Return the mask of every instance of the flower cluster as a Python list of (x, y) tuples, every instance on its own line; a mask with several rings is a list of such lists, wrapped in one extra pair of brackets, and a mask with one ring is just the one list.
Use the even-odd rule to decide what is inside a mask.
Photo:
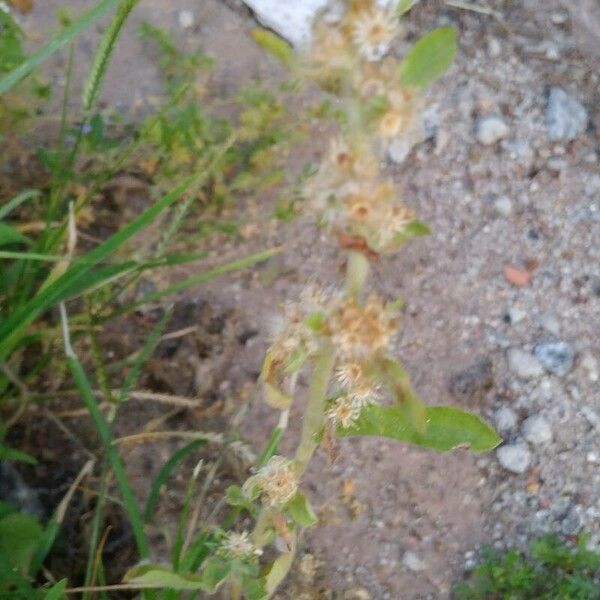
[(298, 478), (293, 461), (281, 456), (273, 456), (264, 467), (246, 481), (243, 487), (243, 491), (250, 497), (255, 497), (257, 494), (261, 496), (266, 505), (274, 507), (282, 507), (292, 499), (298, 490)]
[(255, 561), (263, 552), (253, 544), (247, 531), (239, 533), (233, 531), (228, 533), (222, 541), (218, 551), (222, 555), (229, 558), (245, 561)]

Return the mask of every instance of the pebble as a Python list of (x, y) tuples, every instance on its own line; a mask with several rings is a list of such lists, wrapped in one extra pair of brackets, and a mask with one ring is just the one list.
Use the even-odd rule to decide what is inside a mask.
[(583, 524), (582, 519), (579, 513), (578, 507), (572, 507), (563, 519), (561, 523), (561, 530), (564, 535), (574, 535), (578, 533), (582, 528)]
[(526, 444), (522, 443), (514, 443), (516, 444), (503, 445), (496, 452), (498, 460), (503, 468), (509, 471), (517, 474), (521, 474), (525, 472), (529, 466), (531, 458), (530, 452)]
[(547, 313), (542, 313), (537, 318), (539, 325), (544, 329), (550, 333), (556, 336), (560, 336), (560, 323), (557, 317), (551, 314)]
[(535, 346), (533, 351), (535, 356), (541, 364), (546, 370), (559, 376), (565, 376), (572, 369), (575, 357), (575, 353), (571, 345), (563, 341), (558, 342), (542, 343)]
[(388, 156), (391, 161), (396, 164), (402, 164), (408, 156), (412, 147), (411, 143), (407, 139), (401, 138), (396, 138), (392, 140), (388, 147)]
[(476, 402), (481, 400), (487, 391), (493, 387), (493, 365), (490, 357), (481, 357), (463, 369), (452, 374), (449, 381), (449, 391), (456, 397), (466, 402)]
[(531, 415), (522, 423), (522, 433), (524, 438), (529, 442), (534, 445), (542, 444), (551, 441), (553, 436), (549, 422), (542, 415)]
[(503, 196), (504, 197), (497, 198), (494, 203), (494, 208), (498, 214), (504, 217), (508, 217), (512, 212), (512, 202), (509, 197)]
[(509, 132), (509, 128), (503, 119), (497, 116), (491, 116), (480, 119), (477, 123), (476, 128), (476, 137), (479, 142), (484, 145), (491, 145), (506, 137)]
[(343, 596), (344, 600), (372, 600), (371, 594), (364, 588), (353, 588), (345, 592)]
[(487, 42), (487, 50), (489, 58), (498, 58), (501, 54), (502, 50), (502, 46), (499, 40), (494, 37), (490, 37)]
[(503, 406), (495, 411), (493, 419), (496, 427), (499, 432), (506, 432), (512, 430), (516, 426), (518, 419), (517, 415), (514, 410), (507, 406)]
[(590, 352), (582, 358), (581, 363), (582, 367), (586, 369), (588, 373), (588, 377), (591, 382), (597, 382), (599, 378), (599, 371), (598, 362), (594, 356)]
[(516, 306), (513, 306), (509, 308), (507, 313), (511, 324), (516, 324), (524, 320), (527, 316), (527, 312), (523, 309)]
[(411, 551), (408, 551), (404, 553), (402, 560), (402, 564), (407, 568), (412, 571), (418, 572), (419, 571), (424, 571), (427, 567), (426, 563), (415, 553)]
[(508, 368), (521, 378), (528, 379), (539, 377), (544, 373), (543, 367), (539, 360), (533, 355), (523, 350), (516, 348), (512, 348), (507, 352)]
[(183, 10), (178, 13), (178, 23), (181, 28), (185, 29), (189, 29), (193, 27), (195, 21), (193, 12), (188, 10)]
[(586, 131), (588, 123), (588, 113), (584, 106), (576, 99), (571, 96), (563, 89), (557, 86), (553, 86), (549, 89), (546, 113), (546, 126), (548, 135), (552, 141), (569, 141), (574, 139)]

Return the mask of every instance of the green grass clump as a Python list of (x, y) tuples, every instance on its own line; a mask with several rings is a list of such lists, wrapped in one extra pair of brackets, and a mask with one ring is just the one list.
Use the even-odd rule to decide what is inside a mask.
[(600, 600), (600, 554), (586, 549), (586, 536), (581, 536), (576, 546), (571, 547), (554, 535), (546, 535), (532, 542), (526, 555), (512, 548), (504, 554), (498, 554), (487, 546), (482, 553), (482, 561), (475, 569), (467, 581), (458, 585), (453, 592), (456, 600)]

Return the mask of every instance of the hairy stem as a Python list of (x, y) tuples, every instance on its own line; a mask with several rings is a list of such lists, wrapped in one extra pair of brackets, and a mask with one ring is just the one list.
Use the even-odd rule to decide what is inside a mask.
[(346, 270), (346, 290), (348, 294), (358, 298), (361, 294), (365, 284), (369, 271), (369, 264), (368, 260), (364, 254), (356, 251), (350, 251), (348, 258)]
[(305, 471), (318, 445), (317, 437), (324, 423), (325, 400), (334, 365), (334, 352), (325, 350), (315, 358), (314, 369), (309, 391), (309, 398), (304, 417), (301, 441), (297, 449), (296, 458), (300, 474)]

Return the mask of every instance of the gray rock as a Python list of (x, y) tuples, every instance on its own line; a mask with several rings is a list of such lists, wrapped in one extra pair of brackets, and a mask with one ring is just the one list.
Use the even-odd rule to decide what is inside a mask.
[(507, 406), (503, 406), (495, 411), (493, 420), (497, 430), (500, 432), (507, 432), (513, 429), (516, 425), (518, 421), (517, 413)]
[(551, 441), (553, 436), (551, 427), (547, 420), (542, 415), (531, 415), (522, 423), (522, 433), (524, 438), (533, 445), (542, 444)]
[(396, 164), (400, 164), (404, 162), (408, 156), (411, 150), (412, 146), (409, 140), (402, 138), (396, 138), (388, 145), (388, 156), (390, 160)]
[(509, 369), (522, 379), (530, 379), (540, 377), (544, 372), (544, 368), (538, 359), (533, 355), (521, 349), (515, 348), (510, 348), (507, 354), (507, 357)]
[(548, 135), (552, 141), (567, 141), (572, 140), (585, 132), (588, 124), (588, 114), (585, 108), (579, 101), (568, 94), (561, 88), (557, 86), (553, 86), (549, 89), (546, 113), (546, 126)]
[(189, 29), (193, 27), (195, 22), (194, 13), (189, 10), (183, 10), (178, 13), (177, 19), (179, 26), (183, 29)]
[(575, 353), (571, 345), (563, 341), (558, 342), (542, 343), (535, 346), (533, 351), (535, 356), (546, 370), (559, 376), (564, 376), (572, 369), (575, 357)]
[(481, 357), (474, 362), (463, 369), (458, 371), (451, 375), (448, 386), (450, 391), (454, 396), (463, 401), (472, 403), (481, 400), (487, 391), (493, 387), (493, 368), (492, 361), (487, 357)]
[(513, 306), (508, 309), (508, 316), (510, 319), (510, 323), (514, 325), (520, 322), (526, 318), (527, 314), (525, 310), (517, 306)]
[(490, 116), (481, 119), (477, 122), (475, 135), (478, 141), (484, 145), (491, 145), (506, 137), (509, 132), (509, 128), (503, 119), (497, 116)]
[(560, 336), (560, 322), (557, 317), (551, 314), (547, 313), (543, 313), (539, 315), (538, 320), (539, 324), (542, 328), (556, 336)]
[(514, 444), (504, 445), (499, 448), (496, 453), (499, 461), (502, 467), (511, 472), (518, 474), (524, 473), (529, 466), (531, 458), (530, 452), (526, 444), (522, 443), (516, 443)]
[(497, 198), (494, 203), (494, 208), (498, 214), (504, 217), (508, 217), (512, 212), (512, 202), (509, 197), (503, 196), (504, 197)]
[(577, 506), (573, 506), (567, 513), (563, 519), (560, 526), (561, 530), (564, 535), (574, 535), (580, 532), (583, 526), (583, 520), (581, 516)]
[(407, 568), (412, 571), (418, 572), (419, 571), (424, 571), (427, 567), (426, 563), (415, 553), (411, 551), (408, 551), (404, 553), (402, 560), (402, 564)]

